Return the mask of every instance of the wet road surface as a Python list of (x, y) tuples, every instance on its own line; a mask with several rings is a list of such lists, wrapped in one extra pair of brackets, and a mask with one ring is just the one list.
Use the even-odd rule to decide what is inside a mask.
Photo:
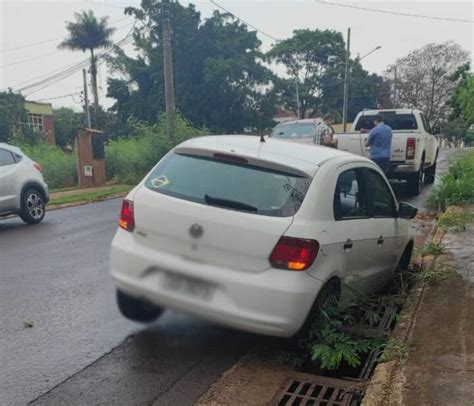
[[(147, 328), (128, 321), (121, 317), (116, 309), (113, 286), (108, 274), (109, 248), (115, 230), (121, 200), (111, 201), (49, 212), (43, 224), (33, 227), (24, 225), (19, 219), (0, 220), (0, 405), (21, 405), (31, 402), (38, 405), (58, 405), (109, 404), (128, 405), (191, 404), (227, 369), (242, 355), (255, 345), (268, 339), (219, 327), (173, 312), (167, 312), (158, 322)], [(394, 188), (400, 200), (410, 202), (423, 209), (424, 201), (432, 186), (425, 186), (421, 195), (414, 198), (406, 195), (403, 184), (395, 184)], [(446, 169), (452, 150), (442, 150), (438, 160), (439, 173)]]

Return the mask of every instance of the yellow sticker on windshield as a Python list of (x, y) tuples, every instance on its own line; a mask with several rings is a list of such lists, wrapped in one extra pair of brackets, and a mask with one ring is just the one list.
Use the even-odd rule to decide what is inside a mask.
[(162, 175), (158, 177), (151, 180), (151, 183), (154, 188), (160, 188), (169, 184), (170, 184), (169, 180), (168, 179), (165, 175)]

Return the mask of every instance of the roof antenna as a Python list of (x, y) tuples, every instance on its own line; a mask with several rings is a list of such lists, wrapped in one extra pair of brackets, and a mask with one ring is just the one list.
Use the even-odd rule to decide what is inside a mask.
[(264, 138), (264, 136), (262, 133), (260, 137), (260, 142), (266, 142)]

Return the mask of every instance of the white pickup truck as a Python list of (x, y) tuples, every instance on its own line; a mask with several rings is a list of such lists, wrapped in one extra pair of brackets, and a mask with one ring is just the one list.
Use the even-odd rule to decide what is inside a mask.
[(393, 109), (391, 110), (366, 110), (359, 113), (353, 123), (352, 132), (348, 133), (338, 134), (338, 149), (369, 157), (371, 150), (364, 145), (368, 135), (367, 131), (374, 127), (373, 121), (376, 114), (380, 114), (384, 117), (385, 123), (391, 127), (393, 131), (390, 165), (387, 178), (407, 180), (408, 193), (418, 195), (422, 189), (423, 180), (427, 183), (433, 183), (435, 176), (439, 146), (438, 137), (434, 136), (439, 131), (432, 131), (426, 118), (421, 111), (410, 109)]

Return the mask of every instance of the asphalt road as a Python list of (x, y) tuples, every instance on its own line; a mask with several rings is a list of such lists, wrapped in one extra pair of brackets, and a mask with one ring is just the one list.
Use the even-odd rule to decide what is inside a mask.
[[(218, 377), (255, 344), (268, 339), (219, 327), (168, 311), (163, 318), (152, 326), (146, 327), (127, 321), (120, 316), (115, 306), (114, 289), (108, 274), (109, 248), (115, 229), (120, 206), (120, 200), (111, 201), (49, 212), (43, 223), (37, 226), (26, 226), (18, 219), (0, 220), (0, 404), (5, 406), (32, 403), (36, 405), (88, 405), (103, 404), (126, 405), (192, 404)], [(406, 197), (403, 185), (394, 185), (400, 200), (411, 202), (423, 209), (424, 200), (432, 187), (425, 187), (422, 194), (415, 198)], [(452, 150), (443, 150), (438, 161), (439, 172), (445, 170)]]

